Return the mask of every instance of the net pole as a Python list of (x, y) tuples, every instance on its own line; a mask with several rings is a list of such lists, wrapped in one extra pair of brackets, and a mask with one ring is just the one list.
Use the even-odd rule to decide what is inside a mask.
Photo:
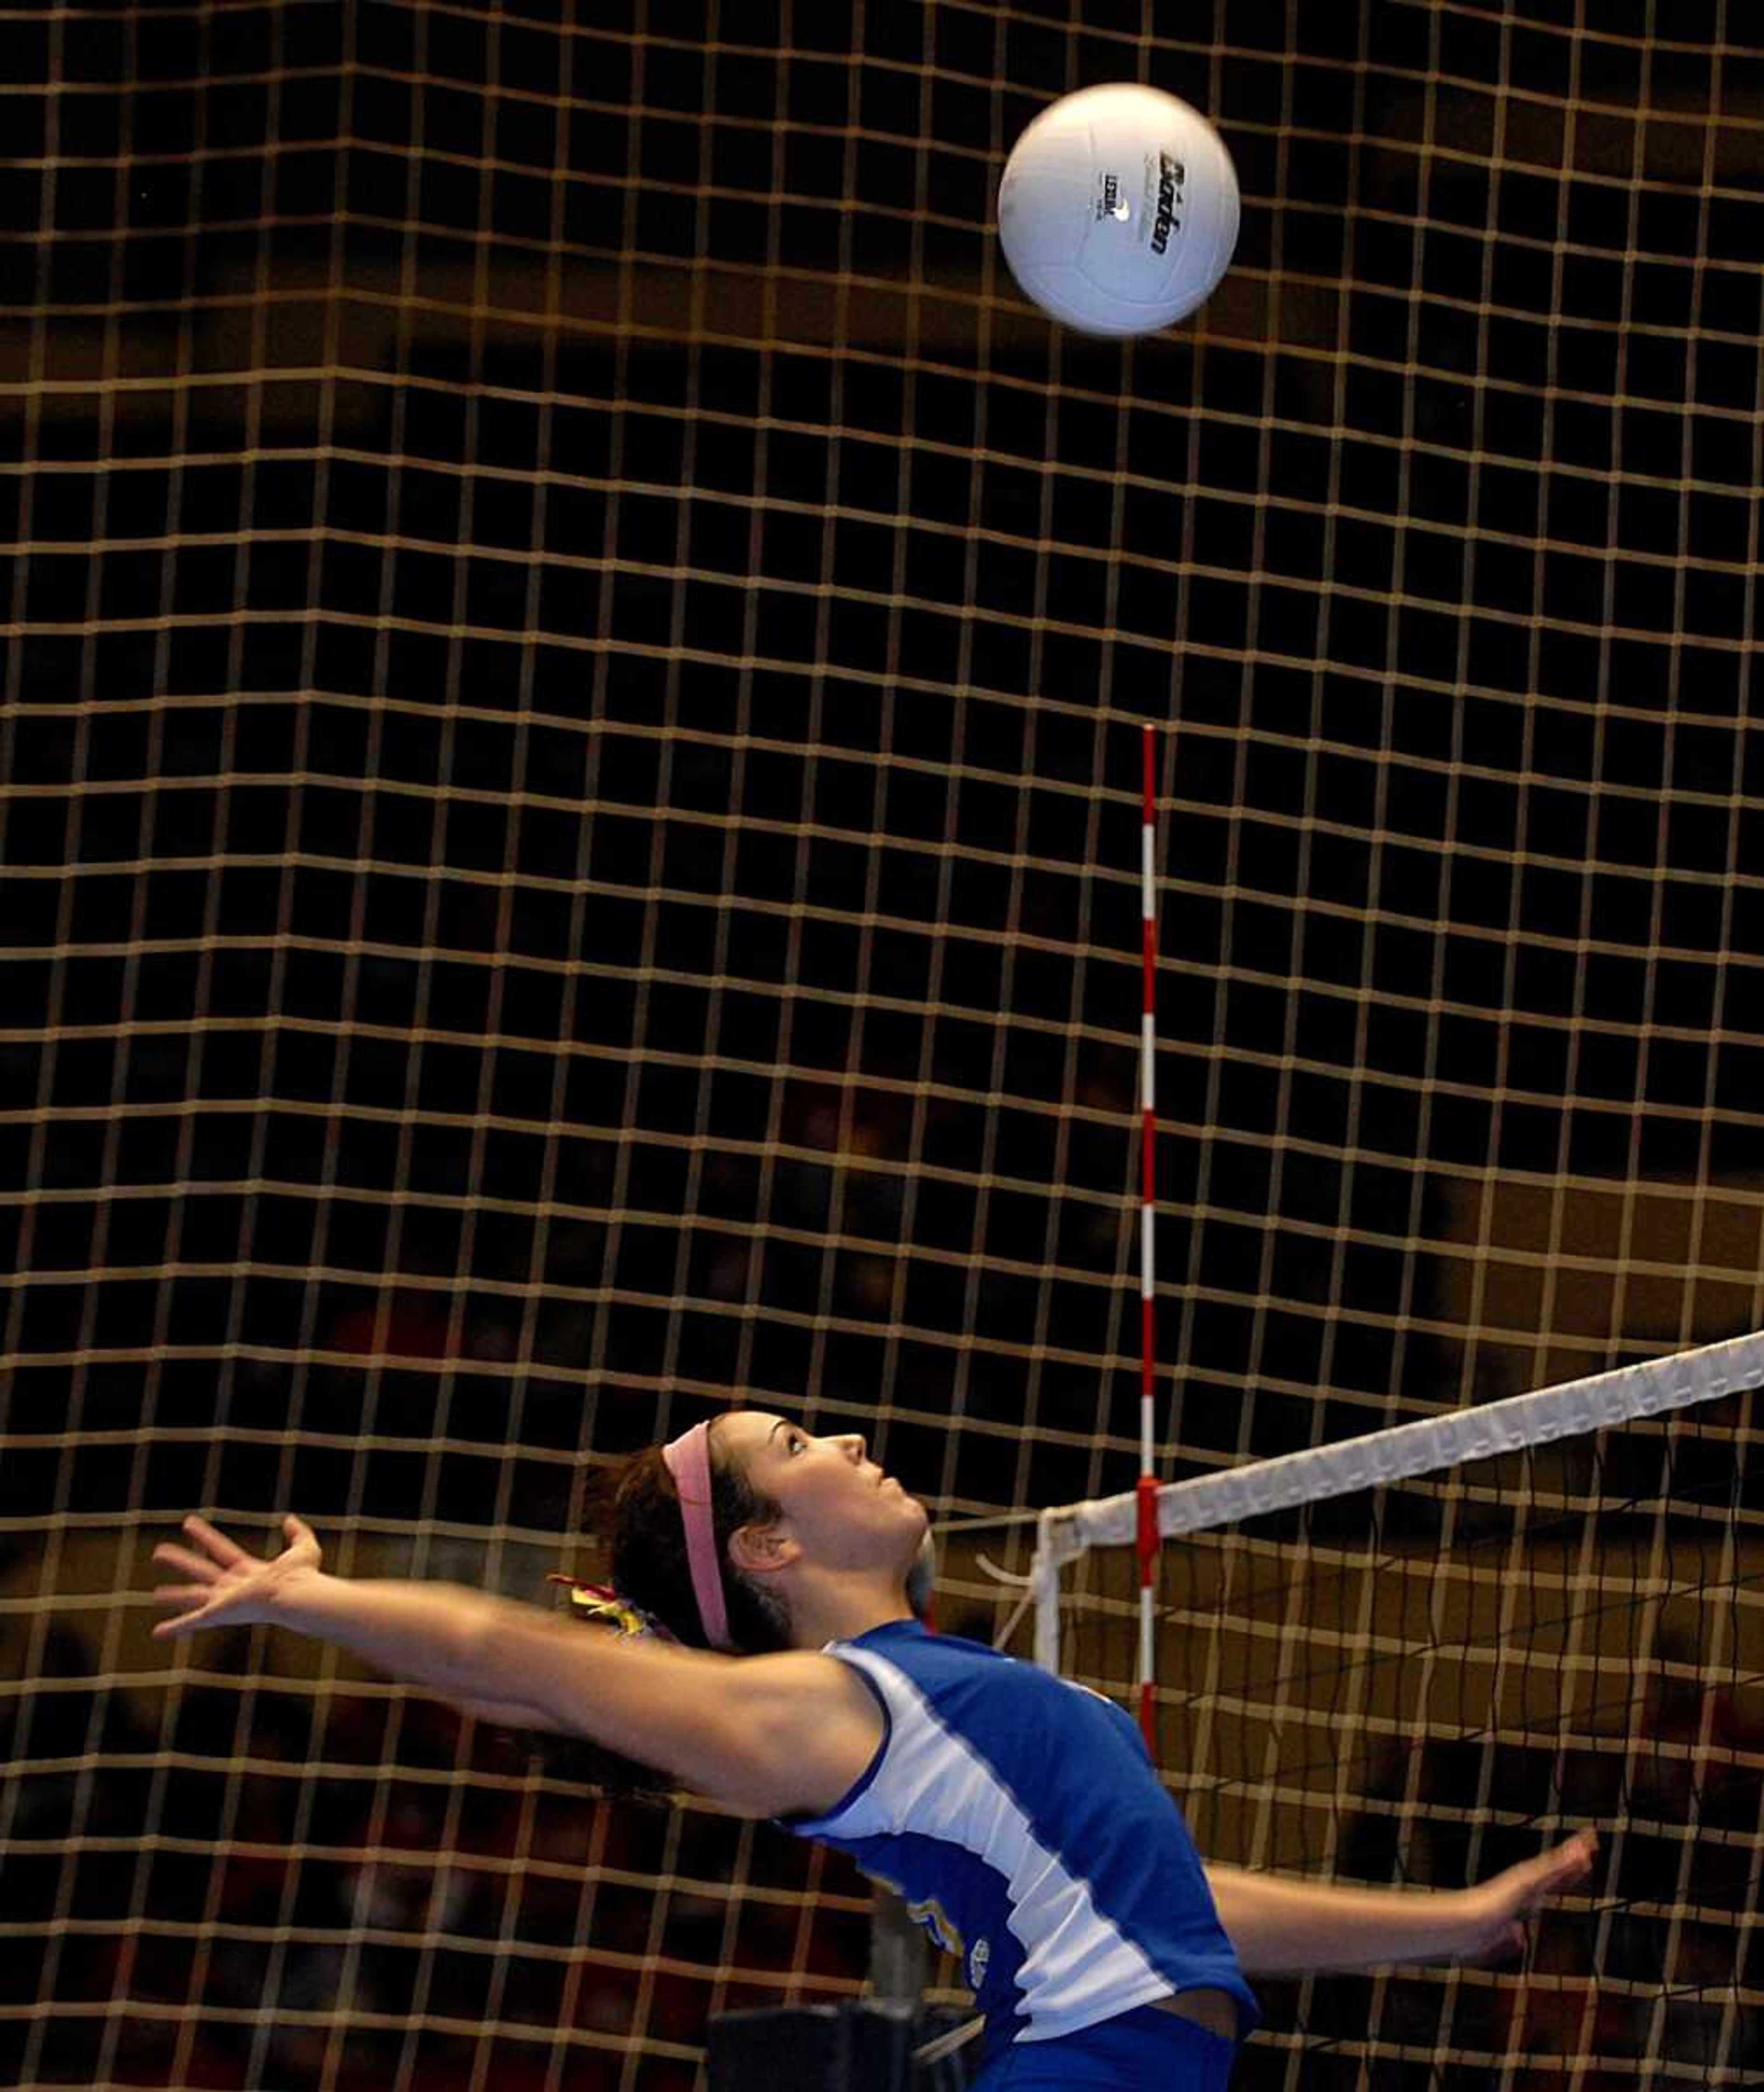
[(1155, 1645), (1154, 1598), (1160, 1537), (1154, 1450), (1155, 1320), (1155, 995), (1157, 947), (1154, 875), (1156, 833), (1154, 728), (1147, 723), (1141, 732), (1141, 871), (1142, 990), (1141, 1074), (1141, 1471), (1137, 1489), (1136, 1541), (1140, 1602), (1139, 1722), (1149, 1752), (1155, 1760), (1157, 1750), (1154, 1704)]

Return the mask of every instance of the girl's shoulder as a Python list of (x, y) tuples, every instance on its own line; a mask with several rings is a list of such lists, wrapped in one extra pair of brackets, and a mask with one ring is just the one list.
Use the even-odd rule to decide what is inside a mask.
[(830, 1653), (794, 1651), (740, 1659), (735, 1666), (742, 1722), (750, 1727), (738, 1784), (733, 1779), (711, 1797), (745, 1812), (770, 1818), (813, 1817), (827, 1813), (862, 1779), (886, 1740), (888, 1725), (883, 1706), (860, 1671)]

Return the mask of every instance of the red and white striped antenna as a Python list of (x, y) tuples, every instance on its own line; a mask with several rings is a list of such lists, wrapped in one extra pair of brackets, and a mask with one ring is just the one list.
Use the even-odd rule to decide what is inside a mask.
[(1139, 1720), (1149, 1753), (1157, 1757), (1154, 1701), (1154, 1593), (1159, 1541), (1154, 1449), (1155, 1325), (1154, 1202), (1155, 1199), (1155, 1033), (1157, 938), (1155, 890), (1156, 823), (1154, 731), (1149, 723), (1142, 728), (1141, 906), (1142, 925), (1142, 1002), (1141, 1069), (1141, 1471), (1137, 1489), (1136, 1548), (1140, 1580)]

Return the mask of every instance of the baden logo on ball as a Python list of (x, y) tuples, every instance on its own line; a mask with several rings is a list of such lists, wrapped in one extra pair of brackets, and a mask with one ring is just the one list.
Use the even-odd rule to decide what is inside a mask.
[(1239, 191), (1231, 157), (1212, 124), (1190, 105), (1158, 89), (1119, 82), (1084, 89), (1053, 103), (1029, 123), (1008, 157), (998, 198), (1000, 246), (1017, 283), (1051, 317), (1072, 329), (1098, 335), (1132, 336), (1162, 330), (1194, 311), (1214, 291), (1230, 262), (1239, 230)]

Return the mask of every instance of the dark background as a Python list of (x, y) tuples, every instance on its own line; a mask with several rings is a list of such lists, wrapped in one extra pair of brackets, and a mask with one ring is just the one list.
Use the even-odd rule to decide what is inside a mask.
[[(1575, 1323), (1568, 1280), (1529, 1318), (1450, 1273), (1528, 1260), (1500, 1232), (1495, 1186), (1543, 1187), (1546, 1263), (1572, 1269), (1575, 1197), (1589, 1186), (1750, 1203), (1760, 1156), (1761, 780), (1753, 705), (1764, 61), (1738, 8), (1441, 5), (796, 8), (356, 4), (287, 2), (15, 15), (0, 278), (0, 495), (12, 538), (3, 759), (4, 1526), (12, 1676), (73, 1681), (13, 1700), (23, 1762), (131, 1751), (161, 1766), (118, 1835), (166, 1821), (175, 1722), (79, 1681), (143, 1664), (114, 1625), (45, 1625), (40, 1593), (139, 1588), (152, 1539), (192, 1505), (251, 1524), (295, 1504), (359, 1553), (530, 1590), (576, 1527), (591, 1465), (743, 1393), (872, 1441), (947, 1516), (1125, 1489), (1137, 1469), (1138, 724), (1160, 728), (1160, 1421), (1168, 1472), (1276, 1452), (1757, 1323), (1757, 1265), (1724, 1253), (1710, 1308), (1695, 1256), (1632, 1234), (1620, 1260), (1671, 1277), (1673, 1307)], [(1220, 123), (1245, 196), (1237, 266), (1197, 322), (1130, 346), (1059, 334), (1023, 305), (994, 249), (990, 198), (1009, 140), (1055, 93), (1135, 76), (1180, 92)], [(47, 1832), (98, 1835), (88, 1763)], [(43, 1872), (37, 1919), (83, 1907), (59, 1859)], [(65, 2031), (7, 2020), (45, 2078)]]

